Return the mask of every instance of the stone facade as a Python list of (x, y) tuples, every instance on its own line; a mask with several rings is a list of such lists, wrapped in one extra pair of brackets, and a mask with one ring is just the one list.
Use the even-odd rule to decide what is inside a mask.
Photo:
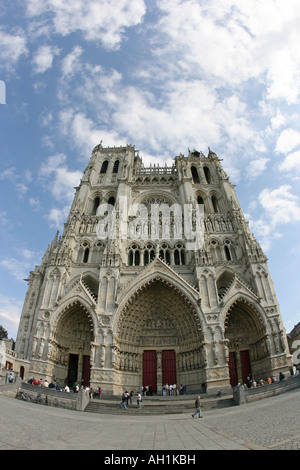
[(166, 381), (186, 385), (188, 391), (227, 387), (246, 380), (249, 373), (257, 379), (289, 369), (291, 362), (286, 336), (265, 255), (248, 227), (234, 190), (216, 154), (209, 149), (207, 156), (197, 151), (175, 157), (173, 166), (145, 166), (134, 146), (104, 148), (100, 143), (94, 149), (75, 195), (62, 235), (57, 235), (48, 247), (40, 265), (30, 273), (16, 344), (16, 351), (30, 357), (30, 374), (49, 379), (55, 375), (61, 383), (77, 381), (96, 387), (100, 385), (105, 393), (119, 394), (123, 389), (137, 390), (141, 385), (152, 385), (154, 392), (160, 393)]
[(295, 370), (296, 370), (300, 371), (300, 321), (291, 331), (287, 336), (288, 343), (290, 352), (292, 355), (293, 367), (293, 371), (295, 374)]

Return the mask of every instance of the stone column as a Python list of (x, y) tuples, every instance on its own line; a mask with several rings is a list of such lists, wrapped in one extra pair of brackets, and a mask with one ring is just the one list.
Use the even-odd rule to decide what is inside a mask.
[(157, 395), (162, 395), (162, 355), (162, 351), (158, 350), (160, 351), (156, 351), (157, 365)]

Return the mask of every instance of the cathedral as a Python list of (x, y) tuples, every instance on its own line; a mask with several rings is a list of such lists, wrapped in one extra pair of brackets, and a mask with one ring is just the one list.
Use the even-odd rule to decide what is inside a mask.
[(224, 389), (246, 382), (248, 377), (258, 379), (289, 370), (291, 362), (286, 335), (265, 255), (249, 228), (242, 211), (233, 186), (222, 167), (220, 158), (208, 148), (208, 155), (196, 150), (176, 156), (171, 166), (156, 164), (145, 166), (139, 153), (132, 145), (104, 148), (101, 143), (93, 149), (89, 163), (76, 190), (71, 208), (61, 235), (57, 234), (46, 250), (41, 262), (30, 274), (16, 342), (16, 352), (29, 358), (29, 375), (50, 380), (55, 376), (60, 383), (71, 385), (75, 382), (95, 388), (100, 386), (104, 394), (116, 395), (125, 390), (138, 390), (142, 386), (151, 386), (154, 394), (161, 394), (164, 384), (185, 385), (187, 392)]

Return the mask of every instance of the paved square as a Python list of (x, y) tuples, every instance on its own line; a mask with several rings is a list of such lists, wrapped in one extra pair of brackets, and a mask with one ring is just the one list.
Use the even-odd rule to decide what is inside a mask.
[(126, 416), (126, 411), (117, 409), (115, 414), (109, 415), (73, 411), (39, 405), (25, 402), (1, 395), (0, 400), (1, 417), (0, 424), (0, 444), (2, 450), (108, 450), (107, 455), (111, 455), (110, 451), (128, 451), (132, 450), (163, 451), (230, 450), (247, 450), (252, 449), (277, 450), (300, 449), (300, 389), (277, 396), (241, 406), (207, 411), (202, 419), (191, 417), (192, 409), (190, 414), (161, 415), (157, 416)]

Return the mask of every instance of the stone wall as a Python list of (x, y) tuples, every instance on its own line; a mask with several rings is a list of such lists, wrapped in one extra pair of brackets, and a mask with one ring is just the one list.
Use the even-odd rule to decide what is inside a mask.
[(233, 387), (233, 398), (236, 405), (244, 404), (278, 395), (295, 389), (300, 387), (300, 375), (295, 376), (287, 378), (280, 382), (270, 384), (266, 384), (263, 386), (259, 386), (254, 388), (246, 389), (242, 386), (237, 387)]
[(70, 392), (59, 391), (43, 387), (35, 386), (30, 384), (22, 383), (20, 388), (16, 393), (16, 398), (25, 401), (48, 406), (52, 406), (77, 411), (83, 411), (87, 405), (89, 400), (89, 395), (87, 391), (81, 390), (78, 393)]

